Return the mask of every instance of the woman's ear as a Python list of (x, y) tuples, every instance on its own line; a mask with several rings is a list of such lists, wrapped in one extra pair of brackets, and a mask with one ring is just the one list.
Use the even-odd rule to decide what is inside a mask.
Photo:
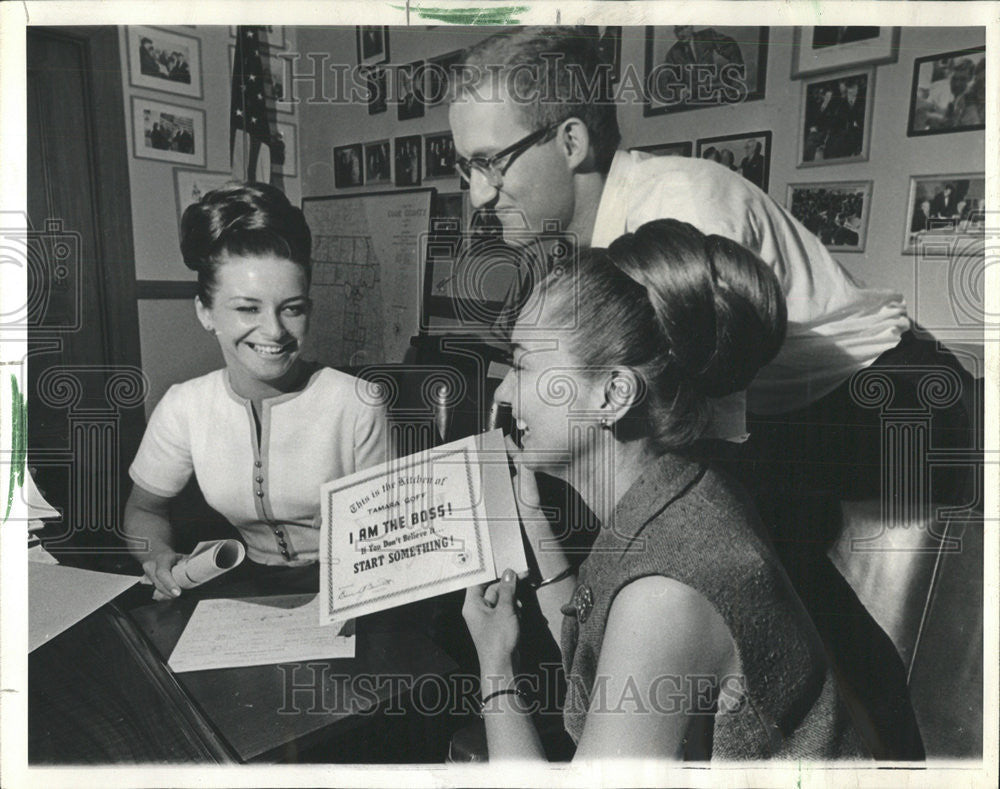
[(572, 117), (565, 123), (559, 133), (558, 142), (565, 156), (570, 169), (575, 170), (585, 163), (593, 158), (588, 128), (582, 120)]
[(638, 403), (643, 395), (643, 386), (641, 378), (631, 369), (624, 367), (619, 367), (612, 370), (607, 378), (604, 390), (604, 402), (601, 407), (602, 417), (612, 423), (620, 419), (632, 408)]
[(203, 327), (209, 332), (214, 334), (214, 326), (210, 309), (204, 305), (199, 296), (195, 296), (194, 301), (196, 310), (196, 314)]

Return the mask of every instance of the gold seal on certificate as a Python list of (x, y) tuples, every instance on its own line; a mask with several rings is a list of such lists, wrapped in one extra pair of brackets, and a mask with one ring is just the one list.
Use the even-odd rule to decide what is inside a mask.
[(322, 515), (320, 590), (320, 622), (340, 621), (494, 580), (507, 567), (523, 572), (526, 564), (505, 449), (500, 431), (491, 431), (373, 467), (323, 485), (321, 489)]

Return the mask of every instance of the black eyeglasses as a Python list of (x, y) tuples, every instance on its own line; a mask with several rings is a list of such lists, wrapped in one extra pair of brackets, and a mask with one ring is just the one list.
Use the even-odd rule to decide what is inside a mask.
[(455, 168), (458, 173), (465, 181), (470, 182), (473, 171), (479, 172), (493, 189), (499, 189), (503, 181), (503, 175), (517, 157), (534, 145), (540, 142), (560, 125), (561, 121), (535, 131), (504, 149), (488, 157), (476, 156), (470, 158), (458, 157), (455, 164)]

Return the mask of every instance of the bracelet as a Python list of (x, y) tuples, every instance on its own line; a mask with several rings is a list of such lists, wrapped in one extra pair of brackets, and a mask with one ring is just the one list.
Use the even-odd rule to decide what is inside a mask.
[(544, 586), (559, 582), (569, 577), (574, 573), (574, 569), (572, 565), (569, 565), (562, 571), (554, 576), (531, 583), (530, 586), (532, 589), (537, 590)]
[(491, 693), (484, 697), (480, 706), (480, 717), (484, 716), (488, 702), (493, 699), (503, 695), (515, 695), (523, 700), (527, 700), (527, 696), (524, 691), (515, 686), (509, 688), (498, 690)]

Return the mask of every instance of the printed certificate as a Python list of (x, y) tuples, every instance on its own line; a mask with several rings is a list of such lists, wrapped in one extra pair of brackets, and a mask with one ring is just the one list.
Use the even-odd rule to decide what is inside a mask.
[(507, 567), (523, 572), (526, 565), (502, 435), (497, 430), (481, 436), (474, 436), (400, 459), (395, 459), (322, 486), (322, 527), (320, 561), (320, 622), (340, 621), (494, 580)]

